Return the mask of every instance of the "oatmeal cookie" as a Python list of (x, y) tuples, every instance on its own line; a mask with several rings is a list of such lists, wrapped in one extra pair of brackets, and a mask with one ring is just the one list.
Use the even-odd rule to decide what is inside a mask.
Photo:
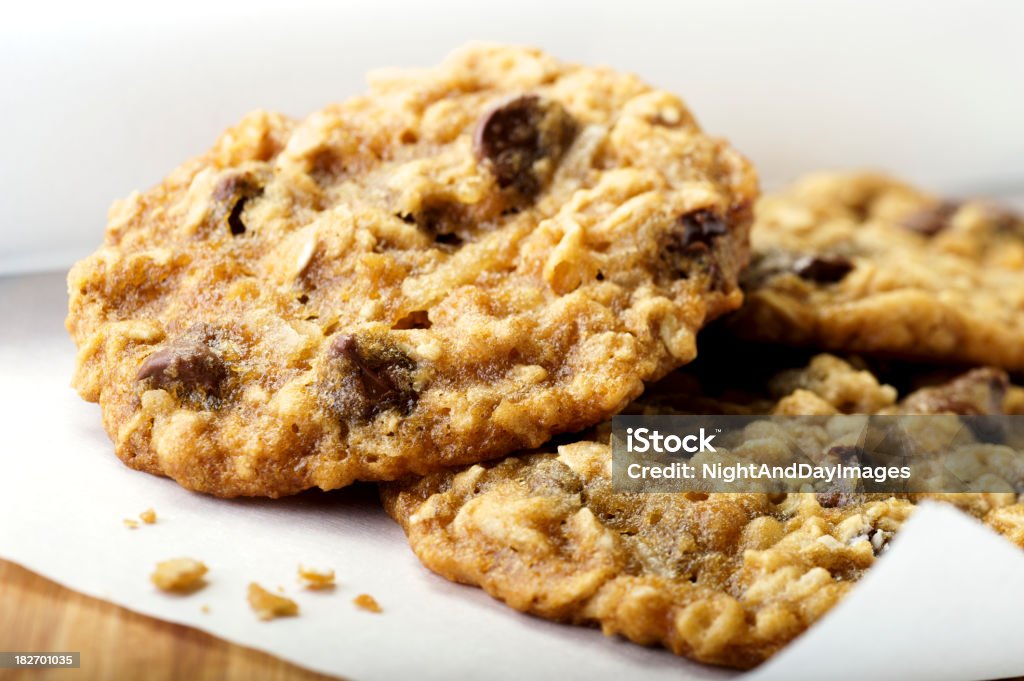
[[(747, 668), (767, 659), (829, 610), (875, 561), (920, 498), (877, 494), (625, 494), (612, 491), (611, 448), (600, 437), (464, 469), (431, 475), (416, 481), (384, 485), (383, 496), (388, 511), (404, 527), (414, 552), (428, 568), (451, 580), (478, 586), (517, 609), (562, 622), (595, 626), (645, 645), (662, 645), (675, 653), (708, 663)], [(861, 409), (889, 413), (986, 413), (998, 408), (1006, 387), (1006, 376), (999, 370), (977, 370), (954, 382), (897, 400), (896, 391), (835, 357), (821, 355), (806, 368), (780, 376), (771, 389), (790, 392), (775, 402), (775, 414), (834, 414)], [(1024, 546), (1024, 507), (1015, 494), (929, 495), (958, 505)], [(736, 413), (738, 405), (719, 402), (727, 413)], [(646, 396), (634, 407), (643, 411)]]
[(311, 487), (338, 488), (357, 480), (385, 480), (500, 456), (606, 419), (638, 395), (644, 384), (693, 359), (695, 334), (707, 321), (737, 307), (741, 297), (736, 279), (747, 258), (747, 234), (758, 183), (751, 165), (722, 140), (706, 137), (679, 98), (609, 69), (563, 64), (537, 50), (479, 45), (457, 51), (436, 69), (374, 73), (368, 94), (326, 108), (302, 121), (256, 112), (225, 133), (208, 153), (179, 167), (159, 186), (113, 205), (103, 247), (69, 274), (70, 310), (67, 325), (80, 350), (74, 384), (85, 399), (99, 402), (118, 456), (134, 468), (168, 476), (189, 488), (223, 496), (292, 494)]
[(807, 177), (788, 190), (760, 200), (751, 236), (753, 257), (743, 284), (748, 296), (734, 326), (743, 337), (836, 351), (880, 354), (913, 359), (998, 366), (1014, 370), (1024, 369), (1024, 219), (983, 201), (947, 202), (886, 177), (868, 174), (824, 174)]

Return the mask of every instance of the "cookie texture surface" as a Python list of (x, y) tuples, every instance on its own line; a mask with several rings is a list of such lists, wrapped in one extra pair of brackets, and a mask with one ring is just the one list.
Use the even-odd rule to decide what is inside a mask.
[(1024, 220), (1006, 210), (980, 201), (946, 202), (887, 177), (868, 174), (821, 174), (805, 178), (787, 191), (766, 197), (758, 204), (752, 237), (752, 265), (743, 282), (749, 295), (735, 327), (746, 338), (838, 351), (880, 354), (913, 359), (992, 365), (1017, 370), (1024, 368)]
[(208, 153), (179, 167), (159, 186), (113, 205), (103, 247), (71, 270), (68, 327), (80, 350), (74, 384), (85, 399), (99, 402), (118, 456), (132, 467), (171, 477), (188, 488), (224, 496), (289, 494), (313, 487), (332, 489), (360, 480), (384, 480), (503, 455), (606, 419), (638, 395), (644, 385), (694, 358), (694, 335), (703, 324), (739, 305), (738, 273), (747, 261), (747, 235), (758, 182), (750, 164), (724, 142), (704, 135), (681, 100), (627, 74), (563, 64), (536, 50), (474, 45), (456, 52), (436, 69), (374, 73), (368, 93), (298, 120), (256, 112), (225, 133)]
[[(674, 652), (706, 663), (748, 668), (768, 658), (834, 606), (876, 560), (922, 497), (869, 494), (625, 494), (612, 491), (611, 449), (600, 435), (551, 449), (383, 487), (386, 509), (403, 525), (413, 549), (425, 566), (450, 580), (479, 586), (516, 609), (558, 621), (597, 626), (641, 644), (663, 646)], [(989, 413), (1001, 411), (1007, 392), (1006, 374), (986, 368), (899, 400), (895, 390), (836, 357), (822, 355), (802, 370), (787, 371), (772, 382), (775, 414), (836, 414), (858, 410), (895, 413)], [(1015, 493), (928, 495), (958, 505), (1024, 547), (1024, 508)], [(632, 407), (665, 413), (672, 390), (656, 408), (641, 400)], [(737, 413), (743, 405), (718, 401), (725, 413)]]

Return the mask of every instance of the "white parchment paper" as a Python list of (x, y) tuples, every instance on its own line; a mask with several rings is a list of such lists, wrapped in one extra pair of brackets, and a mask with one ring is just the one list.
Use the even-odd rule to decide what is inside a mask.
[[(514, 612), (478, 590), (451, 584), (421, 568), (408, 547), (400, 529), (382, 512), (370, 485), (333, 493), (308, 493), (291, 499), (226, 501), (189, 493), (172, 482), (126, 469), (114, 456), (95, 405), (83, 403), (68, 386), (74, 348), (63, 329), (65, 302), (63, 274), (0, 278), (0, 555), (71, 588), (158, 618), (196, 627), (320, 671), (359, 681), (377, 681), (414, 676), (422, 681), (472, 679), (704, 679), (733, 677), (736, 673), (699, 665), (590, 630), (554, 624)], [(1024, 647), (1020, 633), (1024, 588), (1024, 553), (957, 511), (939, 506), (922, 508), (897, 538), (891, 550), (848, 599), (815, 628), (751, 676), (764, 679), (976, 679), (1024, 674)], [(147, 579), (156, 561), (179, 556), (197, 557), (209, 566), (209, 586), (194, 595), (177, 598), (158, 592)], [(273, 589), (281, 585), (300, 605), (302, 616), (265, 623), (255, 619), (244, 598), (251, 580)], [(295, 579), (298, 563), (335, 568), (339, 587), (325, 594), (302, 590)], [(160, 522), (129, 531), (121, 522), (149, 507), (156, 508)], [(354, 607), (351, 599), (363, 591), (374, 595), (385, 611), (377, 616)]]

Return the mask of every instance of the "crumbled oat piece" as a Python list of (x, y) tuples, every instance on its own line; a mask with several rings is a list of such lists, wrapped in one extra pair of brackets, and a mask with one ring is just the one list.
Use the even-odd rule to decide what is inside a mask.
[(250, 583), (248, 590), (248, 602), (261, 621), (268, 621), (277, 617), (292, 616), (297, 616), (299, 612), (298, 605), (291, 599), (271, 593), (256, 583)]
[(155, 511), (151, 508), (150, 508), (138, 514), (140, 519), (147, 524), (155, 524), (157, 520), (157, 515)]
[(129, 529), (136, 529), (139, 527), (139, 523), (132, 519), (124, 519), (123, 522), (125, 526)]
[(335, 587), (335, 573), (333, 569), (318, 570), (300, 565), (298, 569), (299, 576), (307, 589), (316, 590), (323, 590)]
[(190, 593), (199, 589), (205, 584), (203, 578), (209, 569), (202, 562), (189, 558), (177, 558), (158, 563), (155, 570), (151, 576), (151, 580), (159, 589), (170, 592)]
[(373, 597), (368, 594), (363, 593), (358, 595), (353, 599), (353, 603), (360, 608), (375, 613), (380, 613), (382, 610), (379, 604)]

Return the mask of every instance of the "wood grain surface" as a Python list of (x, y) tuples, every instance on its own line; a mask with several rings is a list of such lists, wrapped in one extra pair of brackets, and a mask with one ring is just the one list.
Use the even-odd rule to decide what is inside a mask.
[(158, 620), (128, 611), (113, 604), (74, 592), (8, 561), (0, 560), (0, 651), (53, 652), (81, 652), (81, 669), (0, 669), (0, 679), (15, 681), (69, 680), (158, 681), (185, 679), (192, 681), (250, 681), (255, 679), (277, 681), (331, 681), (335, 678), (314, 673), (255, 650), (232, 644), (195, 629)]

